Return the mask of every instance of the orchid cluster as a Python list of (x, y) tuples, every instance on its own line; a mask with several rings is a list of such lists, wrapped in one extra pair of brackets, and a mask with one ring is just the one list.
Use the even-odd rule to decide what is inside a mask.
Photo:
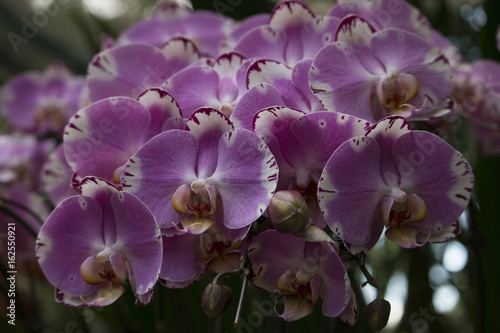
[[(217, 316), (226, 305), (228, 289), (220, 289), (220, 277), (242, 274), (256, 287), (282, 296), (275, 313), (289, 322), (311, 314), (321, 297), (323, 314), (354, 325), (359, 307), (343, 260), (366, 256), (382, 235), (405, 249), (452, 240), (460, 231), (458, 220), (471, 198), (475, 176), (463, 155), (440, 137), (421, 128), (438, 128), (451, 119), (464, 116), (471, 120), (486, 152), (493, 153), (500, 139), (500, 65), (486, 60), (471, 64), (463, 63), (456, 48), (434, 29), (417, 9), (405, 1), (339, 0), (327, 15), (315, 15), (302, 1), (278, 2), (272, 13), (254, 16), (238, 22), (217, 13), (194, 10), (173, 2), (161, 3), (150, 17), (128, 28), (115, 39), (103, 38), (102, 49), (89, 64), (86, 77), (73, 76), (62, 64), (54, 64), (41, 73), (24, 73), (5, 84), (1, 92), (1, 108), (13, 132), (0, 136), (0, 175), (2, 203), (15, 202), (37, 212), (45, 222), (41, 225), (16, 206), (10, 210), (36, 232), (36, 258), (48, 281), (55, 287), (56, 301), (72, 306), (106, 306), (119, 299), (129, 284), (139, 304), (148, 304), (158, 283), (170, 288), (187, 288), (211, 271), (219, 274), (204, 295), (203, 305), (209, 315)], [(43, 206), (41, 192), (56, 206), (50, 214)]]

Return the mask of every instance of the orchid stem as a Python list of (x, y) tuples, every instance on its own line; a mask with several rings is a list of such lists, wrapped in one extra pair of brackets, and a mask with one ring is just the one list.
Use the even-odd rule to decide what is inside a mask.
[(363, 255), (356, 260), (358, 266), (364, 275), (367, 280), (363, 284), (362, 282), (362, 287), (367, 286), (365, 285), (369, 284), (377, 289), (377, 296), (378, 298), (382, 298), (384, 293), (381, 287), (377, 281), (373, 277), (368, 270), (365, 265), (365, 256)]
[(236, 328), (239, 326), (239, 322), (241, 313), (241, 311), (245, 296), (248, 283), (248, 276), (246, 273), (244, 277), (241, 293), (240, 296), (238, 303), (237, 310), (233, 326)]

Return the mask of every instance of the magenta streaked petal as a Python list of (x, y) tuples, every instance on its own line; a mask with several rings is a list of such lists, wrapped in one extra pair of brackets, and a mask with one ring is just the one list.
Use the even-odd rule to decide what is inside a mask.
[(455, 238), (460, 234), (461, 230), (460, 224), (458, 220), (457, 220), (448, 227), (437, 233), (432, 234), (428, 234), (420, 232), (417, 236), (417, 241), (420, 243), (441, 243), (446, 242)]
[(253, 120), (255, 115), (262, 109), (273, 106), (284, 106), (286, 105), (279, 90), (270, 84), (266, 83), (260, 83), (248, 90), (241, 98), (239, 102), (234, 109), (230, 119), (233, 123), (235, 127), (253, 130)]
[[(260, 83), (269, 83), (279, 90), (285, 105), (301, 110), (309, 111), (311, 108), (308, 98), (310, 96), (305, 96), (304, 93), (310, 92), (308, 82), (307, 85), (307, 90), (303, 92), (297, 88), (292, 80), (292, 69), (280, 62), (268, 60), (258, 60), (251, 65), (248, 69), (247, 76), (247, 86), (251, 88)], [(307, 81), (307, 73), (303, 81)]]
[(294, 134), (291, 128), (292, 123), (304, 115), (304, 113), (294, 109), (283, 107), (266, 108), (259, 112), (254, 119), (254, 130), (256, 134), (263, 136), (274, 136), (279, 144), (279, 152), (272, 152), (278, 154), (281, 152), (287, 164), (291, 165), (295, 169), (296, 173), (297, 183), (301, 186), (306, 187), (309, 180), (309, 176), (307, 172), (303, 172), (303, 165), (306, 160), (306, 152), (301, 145), (300, 141)]
[(305, 52), (302, 40), (303, 36), (303, 28), (309, 23), (314, 22), (315, 16), (309, 8), (304, 3), (297, 1), (283, 1), (276, 6), (273, 11), (269, 22), (269, 26), (276, 29), (279, 29), (286, 33), (286, 45), (284, 51), (284, 58), (286, 63), (293, 65), (304, 58), (304, 54)]
[(165, 130), (165, 124), (167, 121), (172, 122), (176, 121), (171, 118), (182, 118), (182, 114), (179, 105), (171, 95), (163, 89), (157, 88), (153, 88), (147, 90), (140, 95), (137, 100), (147, 108), (150, 114), (151, 119), (144, 138), (144, 142), (145, 142), (157, 134)]
[(164, 70), (168, 69), (168, 74), (166, 74), (166, 77), (170, 77), (181, 70), (192, 65), (197, 63), (201, 59), (201, 55), (194, 41), (190, 39), (181, 37), (177, 37), (171, 39), (164, 45), (160, 48), (161, 51), (168, 61), (167, 68)]
[(144, 141), (145, 132), (150, 122), (150, 115), (145, 106), (133, 99), (125, 97), (114, 97), (96, 102), (81, 110), (73, 117), (65, 128), (64, 141), (65, 152), (68, 163), (77, 174), (82, 177), (91, 175), (100, 177), (112, 181), (116, 169), (124, 164), (138, 149)]
[(375, 29), (379, 30), (385, 28), (393, 27), (410, 31), (425, 36), (430, 36), (430, 24), (425, 16), (416, 8), (407, 2), (400, 2), (396, 3), (391, 0), (369, 1), (353, 1), (349, 0), (338, 3), (330, 11), (329, 15), (343, 19), (346, 15), (355, 14), (360, 16), (367, 20)]
[(79, 196), (75, 196), (67, 199), (57, 206), (47, 220), (42, 226), (36, 242), (36, 251), (39, 264), (49, 282), (66, 293), (74, 295), (86, 295), (91, 293), (97, 288), (84, 282), (80, 272), (81, 265), (88, 257), (96, 254), (105, 247), (103, 236), (102, 210), (98, 202), (94, 198)]
[[(369, 241), (363, 244), (352, 244), (344, 241), (344, 243), (349, 252), (354, 255), (361, 255), (366, 254), (376, 245), (380, 238), (385, 228), (384, 223), (383, 216), (381, 211), (382, 209), (381, 205), (377, 206), (372, 219), (372, 224), (370, 232)], [(383, 200), (389, 199), (386, 196)]]
[(88, 67), (88, 82), (89, 96), (91, 101), (97, 101), (108, 97), (117, 96), (127, 96), (135, 98), (139, 96), (145, 90), (152, 87), (158, 87), (166, 78), (172, 74), (168, 64), (168, 60), (161, 50), (151, 45), (143, 44), (128, 44), (130, 45), (117, 46), (103, 51), (96, 55)]
[(201, 107), (208, 107), (219, 108), (220, 104), (218, 97), (218, 89), (220, 80), (217, 72), (210, 66), (204, 65), (202, 66), (191, 67), (179, 72), (168, 80), (162, 87), (172, 95), (178, 103), (185, 119), (189, 117), (195, 110)]
[(348, 243), (361, 245), (366, 243), (371, 239), (372, 221), (377, 205), (390, 189), (383, 181), (380, 168), (380, 152), (377, 142), (369, 137), (356, 137), (342, 144), (333, 154), (326, 165), (318, 185), (318, 196), (319, 204), (326, 221), (334, 233)]
[(191, 116), (186, 125), (186, 130), (195, 136), (199, 144), (199, 149), (197, 163), (197, 177), (206, 178), (210, 176), (214, 173), (217, 164), (218, 144), (221, 137), (226, 131), (233, 130), (233, 126), (227, 117), (223, 114), (215, 109), (209, 108), (201, 108), (194, 112)]
[(394, 186), (400, 183), (400, 174), (398, 170), (397, 162), (393, 153), (393, 148), (396, 141), (403, 135), (410, 132), (411, 130), (409, 123), (404, 117), (392, 116), (391, 117), (387, 117), (374, 124), (367, 129), (366, 135), (376, 140), (380, 148), (381, 160), (382, 165), (381, 166), (382, 176), (386, 184)]
[(309, 75), (313, 60), (302, 60), (295, 65), (292, 70), (292, 74), (291, 79), (294, 85), (301, 94), (308, 100), (307, 107), (303, 109), (299, 108), (300, 110), (307, 111), (321, 111), (326, 110), (319, 100), (314, 94), (310, 86), (309, 81)]
[(152, 289), (158, 278), (162, 262), (162, 246), (160, 230), (153, 215), (150, 211), (137, 197), (130, 193), (124, 192), (117, 192), (110, 197), (111, 205), (115, 215), (117, 232), (116, 242), (113, 246), (112, 249), (124, 255), (130, 266), (130, 274), (134, 282), (133, 289), (138, 296), (146, 293)]
[(378, 78), (378, 74), (383, 72), (382, 64), (368, 52), (363, 52), (344, 42), (337, 42), (326, 46), (319, 52), (314, 61), (310, 73), (310, 84), (314, 93), (327, 110), (350, 114), (367, 120), (372, 122), (376, 120), (376, 116), (381, 116), (373, 113), (382, 112), (379, 110), (372, 110), (372, 96), (375, 82)]
[(301, 26), (313, 21), (315, 17), (314, 13), (308, 8), (306, 4), (298, 1), (283, 1), (274, 8), (269, 23), (270, 26), (284, 30), (292, 29), (296, 26)]
[(276, 162), (279, 167), (279, 176), (278, 181), (277, 190), (288, 190), (296, 174), (295, 169), (289, 164), (281, 151), (278, 139), (273, 135), (262, 135), (261, 137), (273, 154)]
[(364, 120), (353, 116), (332, 112), (316, 112), (305, 115), (294, 121), (291, 127), (294, 134), (299, 140), (301, 145), (307, 153), (307, 158), (303, 163), (309, 171), (322, 170), (332, 154), (342, 143), (351, 138), (365, 134), (366, 130), (371, 124)]
[(185, 29), (184, 35), (193, 40), (196, 41), (197, 45), (202, 53), (215, 57), (220, 54), (220, 45), (223, 39), (234, 25), (234, 21), (230, 18), (221, 14), (210, 11), (196, 10), (186, 17), (178, 26)]
[(361, 17), (356, 15), (351, 14), (343, 18), (339, 25), (338, 30), (335, 37), (335, 41), (345, 42), (357, 47), (364, 46), (368, 45), (370, 41), (372, 36), (376, 30), (372, 27), (368, 21)]
[(112, 206), (110, 202), (110, 199), (112, 195), (118, 192), (117, 188), (109, 182), (103, 179), (89, 176), (84, 178), (81, 182), (81, 196), (90, 197), (97, 201), (101, 207), (104, 224), (102, 228), (104, 243), (108, 246), (115, 243), (117, 235), (116, 230), (116, 223), (115, 214)]
[(114, 47), (103, 51), (94, 57), (88, 68), (88, 87), (90, 100), (94, 101), (113, 96), (126, 96), (136, 98), (147, 89), (160, 86), (168, 78), (185, 67), (199, 60), (199, 54), (191, 41), (181, 38), (170, 40), (162, 49), (146, 44), (131, 44)]
[(123, 169), (122, 178), (122, 185), (125, 190), (138, 196), (152, 212), (161, 228), (169, 228), (173, 226), (173, 222), (177, 223), (180, 219), (181, 215), (174, 210), (172, 203), (172, 196), (181, 184), (188, 184), (197, 179), (195, 169), (198, 152), (198, 144), (196, 138), (189, 132), (178, 130), (171, 130), (159, 134), (146, 143), (136, 154), (132, 156)]
[(418, 81), (419, 91), (417, 96), (411, 103), (419, 106), (423, 104), (426, 97), (428, 100), (428, 104), (435, 107), (442, 103), (449, 95), (451, 91), (451, 69), (448, 62), (439, 49), (428, 41), (413, 34), (395, 29), (388, 29), (383, 31), (378, 32), (371, 41), (370, 45), (372, 50), (375, 55), (385, 66), (387, 73), (404, 73), (414, 75)]
[(403, 135), (394, 143), (394, 154), (401, 176), (401, 188), (408, 192), (414, 193), (424, 201), (427, 207), (427, 215), (424, 221), (419, 222), (417, 226), (421, 233), (433, 234), (441, 232), (452, 225), (466, 208), (471, 197), (474, 179), (470, 166), (462, 155), (440, 138), (432, 133), (421, 131), (415, 131)]
[(357, 298), (352, 287), (353, 286), (351, 286), (349, 302), (343, 311), (338, 316), (339, 320), (340, 319), (345, 323), (350, 326), (354, 326), (357, 321), (359, 310), (359, 308)]
[(219, 143), (217, 167), (214, 174), (206, 181), (215, 186), (222, 199), (224, 214), (224, 224), (231, 229), (241, 228), (247, 226), (263, 214), (268, 205), (277, 185), (278, 167), (272, 154), (266, 145), (256, 134), (244, 129), (238, 129), (224, 133)]

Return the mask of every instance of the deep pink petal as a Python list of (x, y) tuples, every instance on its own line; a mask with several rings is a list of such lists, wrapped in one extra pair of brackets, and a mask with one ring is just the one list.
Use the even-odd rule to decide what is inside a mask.
[(398, 165), (402, 180), (401, 187), (404, 191), (417, 194), (427, 206), (427, 217), (417, 226), (422, 233), (438, 233), (451, 226), (458, 218), (467, 206), (471, 196), (474, 180), (470, 165), (461, 154), (443, 140), (432, 133), (421, 131), (414, 131), (399, 137), (394, 146), (394, 155)]
[(65, 200), (57, 206), (40, 230), (37, 240), (36, 251), (39, 264), (46, 277), (51, 284), (67, 293), (74, 295), (87, 295), (94, 291), (96, 287), (85, 283), (80, 272), (81, 265), (88, 257), (96, 254), (105, 247), (102, 232), (102, 209), (94, 198), (79, 196), (74, 196)]
[(381, 65), (369, 52), (356, 49), (352, 46), (343, 42), (337, 42), (326, 46), (319, 52), (314, 61), (310, 73), (310, 83), (312, 90), (327, 110), (354, 115), (372, 122), (381, 117), (379, 109), (372, 110), (372, 98), (374, 91), (374, 85), (380, 73), (384, 73)]
[(368, 137), (356, 137), (342, 144), (334, 153), (327, 163), (318, 185), (318, 196), (319, 204), (326, 221), (334, 233), (350, 244), (366, 244), (371, 238), (372, 222), (377, 206), (381, 200), (390, 190), (382, 180), (380, 167), (380, 150), (376, 141)]
[(225, 132), (234, 129), (228, 118), (223, 114), (215, 109), (207, 108), (201, 108), (194, 112), (191, 116), (186, 125), (186, 129), (195, 136), (199, 144), (199, 149), (197, 163), (197, 177), (206, 178), (210, 176), (214, 173), (217, 164), (218, 144), (221, 137)]
[(370, 124), (366, 121), (353, 116), (332, 112), (316, 112), (305, 115), (293, 122), (291, 128), (307, 155), (307, 158), (302, 162), (308, 170), (313, 171), (322, 169), (332, 154), (343, 142), (356, 136), (363, 135), (366, 129)]
[(291, 234), (280, 234), (274, 230), (269, 230), (261, 233), (253, 238), (252, 242), (249, 246), (248, 253), (254, 275), (251, 282), (258, 287), (270, 292), (279, 292), (277, 285), (279, 277), (294, 266), (300, 265), (304, 257), (306, 241)]
[(206, 273), (206, 264), (202, 256), (200, 249), (200, 235), (184, 234), (182, 235), (176, 235), (168, 237), (163, 236), (163, 262), (160, 274), (160, 281), (166, 286), (170, 288), (184, 288), (198, 281)]
[(179, 105), (169, 93), (159, 88), (153, 88), (145, 91), (138, 97), (138, 101), (148, 109), (151, 119), (148, 127), (144, 136), (144, 141), (148, 140), (159, 133), (170, 128), (166, 128), (165, 123), (174, 123), (177, 118), (182, 118), (182, 114)]
[(241, 98), (239, 102), (236, 106), (230, 118), (235, 127), (253, 130), (253, 120), (255, 115), (262, 109), (273, 106), (284, 106), (286, 105), (279, 90), (270, 84), (264, 83), (260, 83), (248, 90)]
[(304, 94), (312, 94), (309, 87), (306, 74), (303, 79), (307, 86), (307, 90), (303, 91), (296, 87), (292, 79), (292, 69), (285, 65), (276, 61), (266, 60), (258, 60), (251, 65), (248, 69), (247, 76), (247, 84), (249, 88), (251, 88), (260, 83), (267, 83), (271, 84), (280, 91), (281, 96), (286, 106), (306, 111), (311, 110), (311, 106), (308, 100), (309, 95)]
[[(259, 112), (254, 119), (254, 130), (256, 134), (263, 136), (274, 136), (279, 144), (279, 152), (273, 151), (277, 155), (281, 153), (287, 163), (295, 169), (295, 177), (299, 186), (305, 187), (309, 181), (309, 174), (303, 167), (304, 161), (306, 161), (306, 153), (302, 147), (299, 140), (294, 134), (291, 128), (292, 123), (305, 114), (300, 111), (284, 107), (274, 107), (265, 109)], [(280, 182), (284, 181), (280, 178)]]
[(81, 110), (73, 117), (65, 128), (64, 141), (65, 152), (68, 163), (77, 174), (82, 177), (90, 175), (100, 177), (112, 181), (117, 168), (122, 166), (138, 149), (143, 144), (145, 132), (149, 125), (151, 119), (148, 110), (140, 103), (133, 99), (125, 97), (114, 97), (96, 102)]
[(198, 144), (196, 138), (188, 132), (179, 130), (171, 130), (159, 134), (146, 143), (136, 154), (132, 156), (123, 169), (122, 178), (123, 189), (138, 196), (154, 214), (161, 228), (171, 228), (173, 222), (177, 223), (180, 219), (180, 215), (174, 210), (172, 203), (172, 196), (180, 185), (189, 184), (196, 179), (195, 169), (198, 150)]
[(130, 273), (135, 284), (133, 287), (137, 295), (145, 294), (153, 288), (158, 278), (162, 261), (162, 244), (160, 230), (153, 215), (150, 211), (137, 197), (130, 193), (124, 192), (117, 192), (110, 197), (111, 205), (115, 214), (117, 233), (117, 240), (112, 249), (124, 255), (130, 266)]
[(208, 183), (215, 186), (223, 201), (224, 217), (224, 223), (228, 228), (235, 229), (247, 226), (263, 214), (268, 205), (277, 185), (278, 167), (272, 154), (266, 145), (256, 134), (244, 129), (237, 129), (225, 133), (219, 143), (217, 168), (212, 176), (207, 179)]
[(393, 186), (396, 186), (400, 181), (400, 176), (393, 152), (394, 143), (403, 135), (410, 132), (411, 130), (409, 123), (404, 117), (392, 116), (383, 119), (369, 127), (367, 130), (366, 135), (376, 140), (380, 148), (381, 160), (381, 166), (382, 176), (386, 184)]
[(162, 87), (172, 95), (178, 103), (185, 118), (189, 118), (195, 110), (201, 107), (207, 107), (220, 108), (220, 102), (218, 98), (219, 76), (217, 72), (210, 66), (204, 65), (203, 66), (191, 67), (179, 72), (168, 80)]
[(323, 283), (324, 288), (320, 289), (320, 294), (323, 300), (322, 311), (324, 315), (331, 317), (335, 317), (339, 315), (346, 306), (349, 299), (349, 295), (351, 287), (348, 275), (345, 267), (337, 252), (329, 243), (323, 242), (319, 243), (307, 243), (306, 258), (311, 258), (310, 260), (318, 263), (317, 269)]
[(234, 51), (240, 53), (249, 58), (266, 58), (282, 62), (286, 62), (285, 54), (286, 40), (286, 36), (284, 32), (279, 29), (273, 28), (269, 26), (260, 26), (249, 32), (238, 42), (234, 48)]

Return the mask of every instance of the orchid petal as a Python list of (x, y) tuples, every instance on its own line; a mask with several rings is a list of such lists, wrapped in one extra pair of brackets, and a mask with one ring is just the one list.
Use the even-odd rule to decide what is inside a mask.
[(64, 141), (64, 147), (68, 163), (77, 174), (82, 177), (90, 175), (101, 177), (111, 181), (116, 169), (124, 164), (138, 149), (142, 145), (144, 138), (144, 133), (150, 122), (150, 114), (142, 104), (130, 98), (124, 97), (114, 97), (96, 102), (81, 110), (73, 117), (65, 128)]
[(85, 260), (105, 247), (102, 231), (102, 211), (98, 202), (94, 198), (79, 196), (73, 196), (63, 201), (54, 210), (40, 230), (36, 243), (36, 251), (39, 264), (49, 282), (67, 293), (74, 295), (86, 295), (91, 293), (97, 288), (84, 282), (80, 272), (80, 267)]
[(252, 132), (241, 129), (225, 132), (219, 143), (217, 168), (212, 176), (206, 181), (214, 185), (222, 198), (224, 213), (224, 223), (228, 228), (235, 229), (245, 227), (254, 221), (264, 213), (276, 188), (278, 168), (272, 154), (262, 140)]
[(150, 114), (151, 119), (148, 128), (145, 130), (144, 141), (145, 142), (157, 134), (171, 128), (165, 128), (165, 123), (169, 120), (173, 123), (172, 119), (181, 118), (182, 114), (179, 105), (169, 93), (159, 88), (153, 88), (147, 90), (140, 95), (137, 100), (147, 108)]
[(152, 289), (158, 278), (162, 261), (162, 245), (161, 241), (160, 230), (153, 215), (149, 210), (137, 197), (130, 193), (124, 192), (117, 192), (110, 197), (111, 205), (115, 215), (117, 232), (117, 239), (112, 249), (124, 255), (130, 266), (130, 275), (133, 276), (134, 285), (132, 287), (137, 295), (141, 295), (146, 293)]
[(122, 175), (122, 185), (125, 190), (134, 194), (140, 198), (152, 212), (161, 228), (172, 228), (172, 222), (177, 223), (181, 217), (174, 209), (172, 202), (172, 196), (179, 186), (196, 180), (195, 168), (198, 151), (198, 144), (196, 138), (188, 132), (177, 130), (171, 130), (159, 134), (146, 143), (125, 165)]
[(383, 181), (380, 168), (375, 166), (380, 165), (380, 151), (376, 141), (369, 137), (356, 137), (342, 144), (333, 154), (326, 165), (318, 185), (318, 198), (320, 207), (325, 218), (332, 231), (348, 243), (357, 244), (365, 244), (371, 239), (372, 221), (376, 208), (380, 201), (390, 189)]
[(227, 117), (223, 114), (215, 109), (207, 108), (201, 108), (194, 112), (191, 116), (186, 125), (187, 130), (197, 138), (199, 145), (199, 149), (197, 163), (197, 175), (202, 178), (206, 178), (213, 174), (216, 168), (218, 143), (221, 137), (226, 131), (233, 130), (233, 126)]
[(455, 222), (466, 207), (471, 197), (474, 179), (470, 166), (461, 154), (448, 144), (432, 133), (421, 131), (415, 131), (403, 135), (394, 143), (394, 154), (402, 178), (401, 188), (413, 193), (423, 200), (427, 207), (427, 217), (417, 225), (421, 233), (438, 233), (449, 227)]
[(176, 235), (168, 237), (163, 236), (163, 262), (160, 274), (160, 280), (162, 284), (170, 288), (184, 288), (198, 281), (206, 273), (206, 264), (199, 249), (200, 243), (200, 235), (184, 234), (182, 235)]
[(241, 98), (239, 102), (234, 109), (230, 119), (236, 128), (242, 128), (252, 130), (253, 128), (253, 120), (255, 115), (262, 109), (273, 106), (284, 106), (286, 105), (279, 90), (272, 85), (267, 83), (260, 83), (249, 89)]

